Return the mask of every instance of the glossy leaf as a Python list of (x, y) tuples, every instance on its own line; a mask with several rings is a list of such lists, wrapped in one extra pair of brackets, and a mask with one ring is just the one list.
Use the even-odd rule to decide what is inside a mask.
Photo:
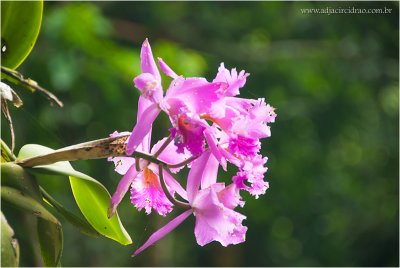
[(38, 234), (38, 239), (40, 244), (40, 248), (43, 261), (45, 266), (52, 267), (59, 266), (63, 248), (63, 234), (61, 225), (57, 225), (45, 220), (38, 218), (37, 224)]
[(71, 187), (77, 203), (80, 209), (87, 219), (97, 231), (108, 237), (113, 239), (125, 245), (133, 243), (125, 230), (120, 228), (122, 225), (118, 217), (113, 217), (109, 219), (107, 215), (110, 200), (110, 196), (103, 186), (99, 184), (94, 184), (87, 180), (83, 180), (78, 177), (70, 176)]
[(43, 7), (43, 1), (31, 1), (27, 2), (23, 1), (2, 1), (1, 6), (1, 53), (2, 65), (14, 69), (18, 67), (25, 59), (29, 54), (35, 43), (39, 33), (42, 19)]
[[(62, 161), (48, 165), (36, 166), (30, 170), (34, 170), (43, 172), (69, 176), (72, 191), (78, 206), (86, 219), (93, 227), (99, 233), (124, 245), (131, 244), (132, 241), (129, 235), (124, 228), (117, 214), (108, 220), (107, 213), (111, 196), (103, 185), (93, 178), (85, 174), (75, 170), (68, 161)], [(53, 152), (54, 150), (40, 145), (30, 144), (22, 147), (17, 158), (17, 160), (23, 159), (49, 153)]]
[(13, 230), (8, 223), (2, 211), (1, 213), (1, 266), (4, 267), (18, 267), (19, 263), (19, 246), (18, 241), (12, 236), (14, 236), (14, 232)]
[(37, 201), (31, 197), (28, 196), (19, 190), (5, 186), (1, 186), (1, 199), (6, 202), (7, 202), (16, 207), (43, 219), (53, 223), (53, 224), (60, 225), (59, 221), (46, 209)]
[(40, 202), (40, 197), (39, 188), (35, 180), (32, 175), (26, 172), (26, 170), (18, 165), (11, 163), (1, 163), (1, 186), (8, 186), (20, 190), (24, 193), (34, 198)]
[(64, 207), (59, 203), (50, 195), (43, 189), (41, 187), (41, 192), (43, 196), (43, 199), (50, 205), (56, 209), (58, 213), (59, 213), (69, 222), (73, 225), (80, 231), (85, 234), (90, 236), (95, 237), (99, 236), (99, 233), (84, 219), (76, 215), (75, 214)]

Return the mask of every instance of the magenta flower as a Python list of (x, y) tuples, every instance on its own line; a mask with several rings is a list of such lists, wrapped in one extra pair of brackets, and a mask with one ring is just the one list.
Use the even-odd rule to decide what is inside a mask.
[[(142, 73), (134, 78), (135, 87), (141, 92), (139, 99), (137, 121), (127, 141), (126, 152), (128, 156), (109, 158), (114, 162), (116, 171), (123, 175), (110, 202), (109, 216), (113, 215), (122, 199), (131, 186), (131, 202), (140, 212), (143, 208), (148, 215), (153, 210), (163, 216), (172, 211), (173, 205), (187, 209), (153, 234), (133, 255), (137, 255), (173, 230), (193, 213), (195, 217), (194, 233), (198, 244), (202, 246), (216, 240), (224, 246), (243, 242), (248, 228), (241, 223), (247, 218), (234, 210), (236, 207), (245, 205), (240, 196), (241, 189), (247, 191), (257, 199), (267, 191), (269, 184), (263, 179), (267, 169), (265, 165), (268, 159), (261, 154), (261, 139), (271, 137), (270, 123), (274, 123), (276, 116), (275, 109), (262, 99), (244, 99), (237, 96), (246, 83), (248, 73), (234, 69), (227, 70), (222, 62), (216, 76), (211, 83), (204, 78), (196, 77), (185, 78), (176, 74), (162, 59), (158, 57), (158, 67), (172, 80), (164, 95), (160, 72), (154, 59), (150, 45), (146, 38), (141, 49), (141, 67)], [(156, 143), (150, 151), (152, 125), (160, 112), (165, 112), (171, 123), (170, 136)], [(229, 185), (217, 181), (219, 165), (226, 171), (229, 162), (239, 169)], [(185, 189), (171, 176), (185, 166), (190, 169)], [(175, 199), (175, 194), (179, 195), (186, 203)], [(128, 157), (134, 153), (141, 158)], [(116, 132), (111, 135), (121, 135)]]
[(219, 66), (218, 72), (213, 82), (223, 82), (227, 84), (228, 86), (225, 91), (225, 96), (235, 96), (239, 94), (239, 89), (243, 87), (246, 83), (246, 79), (249, 75), (249, 73), (247, 73), (243, 70), (239, 72), (239, 75), (237, 72), (235, 68), (231, 70), (231, 72), (225, 68), (224, 63), (221, 63), (220, 68)]
[(187, 193), (187, 200), (190, 208), (150, 236), (150, 238), (132, 255), (137, 255), (145, 249), (153, 244), (173, 230), (191, 214), (195, 216), (196, 220), (194, 233), (198, 244), (203, 246), (213, 241), (218, 241), (224, 246), (232, 244), (237, 244), (245, 241), (245, 235), (248, 227), (243, 226), (242, 221), (247, 218), (233, 209), (239, 205), (243, 206), (244, 202), (240, 198), (239, 191), (233, 183), (226, 187), (223, 183), (216, 183), (218, 163), (214, 157), (208, 152), (204, 152), (201, 157), (194, 162), (189, 173), (186, 191)]
[[(166, 196), (161, 186), (159, 176), (158, 166), (153, 163), (149, 163), (144, 160), (139, 160), (140, 171), (137, 170), (136, 163), (136, 159), (131, 157), (115, 157), (108, 160), (114, 162), (116, 171), (123, 175), (123, 176), (118, 185), (117, 188), (110, 201), (109, 215), (110, 218), (115, 212), (116, 208), (130, 187), (131, 187), (131, 202), (139, 211), (144, 208), (147, 214), (150, 214), (152, 209), (161, 215), (164, 216), (172, 210), (172, 204)], [(182, 162), (187, 158), (187, 154), (180, 154), (176, 153), (176, 147), (172, 144), (168, 144), (168, 146), (163, 150), (159, 156), (159, 159), (171, 164)], [(163, 174), (166, 179), (166, 183), (171, 195), (175, 194), (173, 189), (178, 189), (179, 193), (183, 191), (177, 187), (178, 184), (172, 176), (165, 174)], [(154, 145), (150, 152), (149, 147), (146, 148), (141, 152), (154, 154), (165, 143), (166, 137)], [(120, 134), (114, 132), (112, 135), (115, 136)], [(142, 143), (140, 146), (143, 147)]]
[(162, 110), (168, 114), (174, 128), (171, 133), (175, 139), (179, 151), (182, 152), (183, 148), (187, 148), (193, 155), (197, 155), (204, 151), (203, 145), (201, 141), (204, 136), (202, 132), (205, 129), (200, 126), (207, 123), (196, 118), (199, 114), (211, 112), (213, 103), (219, 100), (227, 86), (226, 82), (209, 82), (203, 78), (184, 78), (178, 75), (160, 58), (158, 59), (161, 70), (173, 79), (164, 98), (161, 83), (161, 76), (154, 60), (150, 45), (146, 39), (142, 45), (141, 54), (141, 65), (142, 73), (134, 79), (135, 86), (141, 91), (141, 96), (143, 104), (141, 110), (143, 110), (142, 116), (137, 118), (137, 122), (127, 143), (127, 154), (131, 155), (144, 138), (151, 130), (152, 124), (160, 112)]
[(239, 189), (242, 189), (247, 191), (257, 199), (261, 195), (265, 194), (266, 191), (269, 187), (269, 183), (264, 180), (264, 175), (267, 171), (267, 168), (264, 166), (268, 159), (267, 157), (262, 157), (261, 155), (257, 155), (256, 157), (251, 160), (244, 161), (243, 166), (233, 179), (234, 182)]
[(174, 139), (176, 145), (178, 149), (177, 152), (179, 153), (183, 153), (186, 147), (193, 155), (197, 155), (201, 154), (204, 150), (203, 133), (205, 128), (205, 124), (199, 119), (190, 118), (185, 114), (180, 114), (173, 122), (174, 128), (170, 128), (171, 135)]
[(199, 115), (211, 112), (213, 102), (216, 102), (219, 98), (220, 91), (226, 85), (220, 82), (210, 83), (204, 78), (186, 78), (179, 77), (174, 79), (169, 87), (164, 100), (166, 110), (172, 123), (173, 127), (170, 131), (175, 140), (175, 143), (181, 152), (185, 147), (194, 155), (198, 155), (205, 150), (203, 141), (204, 135), (203, 131), (208, 126), (207, 122), (199, 117)]
[(159, 103), (162, 100), (163, 94), (161, 83), (161, 76), (154, 61), (152, 51), (147, 39), (143, 43), (140, 56), (141, 60), (141, 66), (142, 74), (138, 76), (134, 79), (134, 84), (142, 93), (139, 99), (137, 122), (128, 140), (126, 150), (128, 155), (131, 155), (138, 146), (145, 138), (151, 132), (152, 124), (160, 112)]
[[(264, 174), (267, 170), (264, 166), (267, 160), (259, 154), (261, 146), (260, 139), (271, 136), (270, 127), (266, 124), (275, 122), (276, 115), (273, 108), (265, 103), (264, 99), (254, 100), (226, 97), (224, 109), (224, 118), (215, 118), (208, 116), (207, 119), (213, 122), (213, 126), (205, 130), (205, 137), (211, 151), (226, 171), (227, 161), (232, 163), (240, 169), (238, 177), (233, 181), (238, 182), (237, 186), (241, 189), (247, 190), (253, 195), (257, 197), (265, 192), (268, 187), (268, 183), (264, 181)], [(249, 185), (245, 184), (246, 180)]]
[(142, 172), (141, 172), (133, 179), (131, 189), (131, 201), (134, 205), (139, 211), (144, 208), (146, 212), (146, 214), (150, 214), (152, 209), (156, 210), (160, 215), (164, 216), (171, 211), (173, 205), (168, 199), (162, 189), (159, 178), (159, 175), (157, 171), (157, 167), (150, 165), (149, 167), (145, 167)]
[[(270, 136), (270, 130), (266, 123), (274, 122), (276, 115), (273, 108), (265, 103), (264, 99), (254, 100), (243, 99), (234, 97), (239, 94), (239, 90), (243, 87), (249, 74), (242, 70), (238, 74), (236, 69), (227, 70), (222, 62), (212, 83), (203, 78), (184, 78), (178, 75), (159, 57), (159, 65), (162, 71), (173, 79), (164, 98), (161, 83), (161, 76), (154, 60), (150, 45), (146, 39), (142, 45), (141, 54), (141, 65), (142, 73), (134, 79), (135, 86), (142, 92), (139, 110), (143, 110), (142, 116), (138, 118), (137, 122), (127, 143), (127, 150), (128, 156), (132, 153), (150, 131), (152, 124), (162, 109), (170, 118), (173, 127), (171, 132), (180, 153), (186, 147), (193, 155), (197, 155), (204, 151), (204, 139), (207, 134), (204, 132), (209, 126), (205, 120), (208, 120), (215, 124), (230, 137), (227, 144), (222, 144), (214, 139), (214, 142), (221, 144), (220, 149), (228, 150), (230, 154), (247, 157), (254, 157), (260, 149), (259, 139)], [(225, 169), (225, 162), (214, 149), (214, 153)]]

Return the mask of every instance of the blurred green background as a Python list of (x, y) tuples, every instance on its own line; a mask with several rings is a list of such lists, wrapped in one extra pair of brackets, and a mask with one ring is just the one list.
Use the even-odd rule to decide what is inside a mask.
[[(53, 107), (41, 96), (16, 88), (25, 102), (21, 109), (10, 107), (15, 126), (17, 151), (25, 143), (36, 143), (57, 148), (107, 136), (115, 130), (131, 130), (135, 122), (138, 96), (131, 80), (139, 73), (139, 52), (142, 41), (148, 36), (155, 56), (161, 57), (179, 74), (213, 79), (221, 61), (229, 68), (244, 69), (251, 74), (241, 96), (249, 98), (263, 97), (277, 109), (277, 122), (272, 125), (272, 137), (263, 142), (263, 153), (269, 157), (266, 179), (271, 184), (267, 194), (256, 200), (247, 194), (243, 194), (246, 204), (240, 211), (247, 216), (247, 242), (225, 248), (216, 243), (201, 247), (196, 244), (193, 232), (194, 222), (193, 217), (164, 239), (135, 258), (129, 257), (154, 231), (171, 219), (137, 212), (126, 197), (119, 209), (120, 216), (134, 243), (125, 247), (105, 238), (91, 238), (83, 235), (64, 221), (65, 246), (62, 261), (63, 266), (399, 266), (399, 2), (245, 2), (45, 2), (42, 28), (36, 46), (19, 70), (59, 96), (64, 103), (64, 108)], [(111, 193), (121, 178), (105, 160), (73, 162), (74, 167), (100, 180)], [(359, 8), (392, 8), (391, 14), (370, 15), (366, 14), (330, 15), (302, 14), (299, 8), (354, 7)], [(42, 176), (41, 185), (68, 207), (76, 209), (67, 178)], [(32, 266), (36, 263), (18, 215), (9, 218), (22, 247), (22, 266)], [(168, 122), (164, 116), (156, 122), (154, 141), (167, 134)], [(2, 120), (2, 138), (10, 142), (8, 125)], [(233, 175), (221, 173), (220, 177), (227, 180)]]

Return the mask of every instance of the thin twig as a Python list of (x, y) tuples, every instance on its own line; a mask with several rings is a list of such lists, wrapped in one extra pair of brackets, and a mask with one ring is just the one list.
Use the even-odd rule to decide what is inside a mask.
[(56, 104), (60, 107), (63, 107), (63, 103), (52, 93), (40, 86), (39, 86), (37, 82), (31, 79), (25, 79), (22, 74), (14, 70), (1, 66), (1, 72), (11, 77), (11, 78), (16, 80), (26, 87), (31, 88), (40, 92), (44, 94), (51, 102)]
[(12, 118), (9, 112), (8, 105), (6, 100), (2, 98), (1, 101), (1, 109), (8, 123), (10, 129), (11, 135), (11, 150), (13, 153), (15, 146), (15, 134), (13, 125)]

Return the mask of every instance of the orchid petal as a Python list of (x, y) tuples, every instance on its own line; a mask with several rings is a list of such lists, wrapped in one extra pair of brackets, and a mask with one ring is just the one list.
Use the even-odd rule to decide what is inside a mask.
[(161, 69), (166, 75), (172, 78), (174, 78), (174, 79), (178, 77), (178, 75), (161, 59), (163, 58), (158, 58), (158, 62)]
[[(244, 242), (247, 229), (247, 227), (243, 226), (242, 222), (246, 217), (238, 212), (234, 211), (232, 206), (235, 202), (239, 201), (235, 191), (227, 191), (223, 183), (216, 183), (205, 189), (200, 190), (193, 205), (194, 214), (196, 218), (195, 231), (195, 235), (197, 243), (202, 246), (211, 242), (212, 241), (218, 241), (224, 246)], [(230, 207), (225, 206), (224, 202), (226, 202)]]
[(158, 87), (158, 82), (155, 77), (155, 76), (151, 74), (146, 72), (147, 73), (142, 73), (139, 75), (135, 77), (133, 81), (136, 88), (138, 88), (143, 94), (146, 90), (150, 90), (154, 88)]
[(204, 150), (204, 144), (203, 139), (204, 135), (203, 133), (205, 129), (208, 124), (204, 120), (200, 120), (196, 118), (190, 118), (185, 114), (181, 114), (176, 120), (173, 124), (175, 128), (170, 129), (172, 137), (174, 138), (174, 143), (177, 147), (177, 153), (185, 153), (185, 148), (193, 155), (197, 155), (201, 154)]
[(205, 151), (199, 158), (194, 161), (192, 165), (188, 176), (187, 183), (187, 194), (189, 203), (192, 204), (193, 201), (199, 190), (199, 188), (202, 178), (203, 173), (206, 168), (207, 163), (209, 158), (211, 154), (209, 151)]
[(108, 213), (108, 217), (113, 217), (111, 216), (115, 214), (116, 208), (121, 201), (124, 196), (129, 189), (130, 186), (133, 180), (134, 180), (138, 173), (136, 169), (135, 165), (132, 165), (125, 174), (120, 181), (115, 192), (111, 198), (110, 203), (110, 207)]
[(216, 230), (209, 226), (205, 217), (196, 217), (195, 226), (195, 232), (196, 242), (201, 246), (203, 246), (209, 243), (214, 240), (217, 236), (218, 238), (218, 233)]
[(154, 59), (150, 44), (149, 43), (147, 38), (146, 38), (142, 45), (140, 57), (141, 57), (141, 69), (143, 73), (149, 73), (153, 75), (157, 80), (160, 84), (161, 82), (161, 77), (155, 62)]
[(221, 90), (226, 84), (221, 82), (209, 83), (206, 79), (202, 78), (187, 78), (177, 77), (171, 84), (167, 91), (166, 96), (166, 100), (169, 104), (180, 103), (184, 103), (187, 108), (194, 113), (199, 114), (203, 113), (207, 113), (211, 110), (212, 104), (220, 99), (220, 94)]
[(227, 169), (227, 164), (226, 160), (222, 155), (220, 151), (221, 150), (218, 145), (211, 132), (211, 129), (207, 128), (204, 132), (205, 137), (210, 150), (214, 156), (221, 165), (224, 170), (226, 171)]
[(121, 132), (115, 131), (108, 136), (113, 137), (119, 137), (131, 134), (131, 132), (125, 131)]
[(206, 164), (206, 169), (205, 167), (201, 182), (201, 189), (204, 189), (216, 183), (217, 179), (218, 170), (219, 164), (218, 160), (211, 154)]
[(162, 88), (161, 81), (158, 81), (152, 74), (148, 73), (142, 73), (133, 79), (136, 89), (137, 87), (140, 91), (142, 96), (146, 98), (152, 102), (158, 103), (162, 101), (163, 96), (163, 92)]
[(141, 117), (142, 117), (144, 112), (147, 108), (153, 104), (153, 102), (147, 99), (142, 96), (139, 97), (138, 105), (137, 116), (137, 120)]
[[(143, 115), (145, 110), (153, 104), (154, 103), (142, 96), (139, 97), (138, 107), (137, 118), (137, 122)], [(148, 152), (150, 151), (151, 137), (151, 133), (152, 127), (150, 127), (150, 131), (148, 133), (144, 138), (142, 142), (139, 146), (138, 149), (144, 152)]]
[(225, 95), (228, 96), (235, 96), (239, 94), (240, 93), (239, 89), (243, 87), (246, 83), (246, 79), (249, 75), (249, 74), (242, 70), (238, 75), (236, 68), (232, 68), (231, 72), (227, 69), (225, 68), (224, 63), (221, 63), (216, 77), (213, 81), (214, 82), (224, 82), (228, 84), (229, 85), (226, 89)]
[(157, 165), (152, 163), (148, 166), (144, 168), (142, 172), (138, 175), (132, 183), (131, 192), (131, 202), (140, 212), (144, 207), (146, 214), (150, 214), (152, 210), (156, 211), (160, 215), (164, 216), (171, 211), (173, 205), (170, 201), (166, 196), (161, 186), (157, 170), (158, 170)]
[(143, 113), (143, 114), (137, 122), (127, 142), (126, 151), (127, 155), (131, 155), (135, 150), (140, 143), (142, 143), (147, 134), (149, 134), (151, 130), (152, 124), (160, 112), (161, 111), (157, 104), (153, 104), (147, 108)]
[(183, 188), (169, 173), (164, 171), (163, 176), (164, 174), (165, 181), (168, 186), (182, 197), (183, 199), (187, 200), (187, 194), (185, 190)]
[(233, 209), (239, 205), (243, 207), (245, 202), (242, 199), (239, 193), (240, 189), (237, 187), (235, 183), (231, 183), (231, 184), (227, 186), (222, 190), (217, 193), (220, 201), (224, 206), (230, 209)]
[(178, 216), (172, 220), (163, 227), (152, 234), (149, 238), (139, 249), (134, 252), (132, 256), (136, 256), (137, 255), (147, 248), (152, 245), (159, 240), (172, 231), (180, 224), (192, 213), (192, 212), (191, 208)]
[(261, 144), (259, 140), (256, 138), (251, 137), (247, 137), (240, 135), (236, 135), (235, 137), (231, 137), (228, 148), (230, 153), (234, 155), (237, 155), (244, 156), (247, 158), (251, 158), (255, 157), (261, 148)]
[[(135, 164), (135, 159), (130, 157), (126, 157), (122, 156), (123, 157), (108, 157), (108, 159), (106, 160), (114, 162), (115, 167), (115, 171), (122, 175), (124, 175), (128, 170), (131, 166)], [(120, 132), (114, 131), (111, 135), (110, 133), (110, 137), (118, 137), (128, 135), (132, 134), (130, 133), (132, 132), (123, 131), (125, 132)]]
[(212, 118), (225, 118), (226, 110), (227, 108), (225, 98), (221, 98), (213, 103), (209, 114)]
[(126, 174), (129, 169), (132, 165), (135, 165), (135, 158), (129, 157), (110, 157), (109, 156), (108, 161), (113, 161), (115, 166), (115, 171), (118, 173), (122, 175)]

